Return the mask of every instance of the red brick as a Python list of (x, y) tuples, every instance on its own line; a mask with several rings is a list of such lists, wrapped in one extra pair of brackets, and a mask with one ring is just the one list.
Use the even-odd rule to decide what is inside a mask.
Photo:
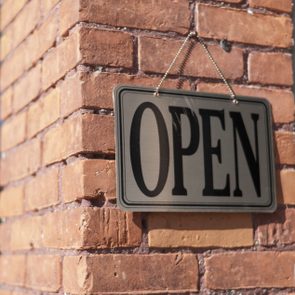
[(45, 291), (52, 292), (58, 292), (61, 286), (61, 257), (53, 255), (28, 255), (27, 258), (26, 275), (26, 279), (25, 286), (29, 288)]
[(1, 94), (1, 99), (0, 104), (1, 102), (0, 109), (0, 117), (2, 120), (5, 119), (12, 114), (12, 105), (13, 93), (12, 88), (8, 88), (5, 92)]
[[(248, 96), (260, 97), (265, 98), (271, 103), (272, 107), (272, 111), (274, 122), (279, 123), (288, 123), (294, 121), (294, 116), (295, 110), (294, 97), (292, 92), (288, 90), (277, 89), (273, 88), (266, 88), (253, 86), (237, 85), (231, 85), (236, 93), (237, 95)], [(228, 90), (224, 84), (206, 83), (202, 82), (197, 85), (198, 91), (202, 92), (221, 93), (228, 94)]]
[(19, 286), (24, 286), (25, 276), (25, 271), (24, 264), (25, 266), (26, 257), (23, 255), (1, 255), (0, 258), (0, 282), (4, 284), (14, 285)]
[(21, 79), (15, 84), (14, 91), (13, 108), (14, 112), (16, 112), (21, 109), (38, 96), (40, 90), (41, 84), (41, 66), (42, 65), (38, 64), (33, 68)]
[(27, 0), (17, 0), (19, 1), (11, 0), (7, 0), (2, 3), (2, 4), (0, 12), (0, 16), (1, 32), (5, 26), (6, 27), (23, 7), (26, 4)]
[[(188, 1), (177, 0), (175, 1), (163, 0), (158, 2), (150, 1), (143, 1), (143, 2), (128, 0), (129, 1), (117, 0), (111, 0), (106, 3), (102, 0), (95, 0), (90, 2), (85, 0), (81, 2), (81, 20), (114, 26), (124, 27), (128, 27), (153, 30), (166, 32), (171, 31), (182, 33), (184, 34), (188, 32), (190, 21), (190, 10)], [(98, 11), (101, 13), (96, 13)]]
[[(67, 33), (69, 29), (73, 27), (75, 24), (79, 22), (80, 16), (79, 18), (80, 4), (80, 0), (62, 0), (60, 8), (60, 34), (63, 35)], [(85, 20), (88, 21), (90, 20)]]
[(27, 183), (25, 187), (25, 194), (26, 198), (25, 209), (28, 211), (39, 209), (55, 205), (59, 202), (58, 181), (58, 168), (54, 167), (54, 168), (47, 170), (43, 173), (39, 174)]
[(41, 154), (40, 143), (39, 139), (34, 139), (34, 140), (27, 142), (8, 152), (2, 154), (2, 162), (0, 167), (1, 169), (1, 184), (3, 185), (9, 182), (20, 179), (37, 171), (40, 166)]
[(12, 25), (14, 29), (13, 38), (14, 36), (14, 47), (21, 43), (30, 32), (32, 32), (38, 23), (40, 19), (41, 14), (40, 7), (40, 1), (38, 0), (31, 0), (31, 1), (27, 3), (27, 4), (17, 17)]
[[(168, 39), (162, 39), (150, 37), (139, 37), (139, 67), (141, 71), (150, 72), (165, 73), (181, 45), (183, 41), (179, 41)], [(183, 68), (182, 74), (191, 76), (216, 78), (220, 78), (214, 67), (200, 44), (195, 44), (190, 55), (189, 62), (182, 66), (189, 48), (187, 44), (186, 47), (178, 58), (170, 73), (175, 74), (179, 74), (179, 69)], [(243, 74), (243, 50), (234, 47), (230, 53), (226, 53), (221, 47), (214, 45), (209, 45), (208, 48), (216, 60), (226, 77), (231, 79), (240, 78)]]
[(51, 89), (46, 95), (42, 97), (37, 101), (32, 104), (28, 110), (28, 117), (27, 135), (29, 138), (35, 135), (42, 130), (50, 125), (58, 119), (60, 114), (60, 90), (57, 86), (57, 88)]
[(292, 23), (291, 18), (284, 16), (277, 16), (261, 14), (258, 13), (250, 14), (244, 11), (240, 11), (236, 9), (221, 8), (214, 6), (198, 4), (196, 8), (196, 29), (200, 37), (223, 39), (245, 43), (286, 48), (292, 46)]
[(152, 254), (148, 255), (144, 254), (140, 255), (136, 254), (111, 254), (91, 256), (68, 256), (64, 258), (63, 273), (63, 284), (65, 292), (77, 294), (86, 293), (97, 293), (108, 292), (112, 293), (119, 292), (140, 292), (165, 291), (172, 290), (179, 293), (182, 291), (197, 291), (198, 287), (198, 264), (197, 257), (192, 254), (183, 254), (178, 253), (174, 254)]
[(71, 35), (55, 48), (50, 51), (45, 57), (42, 66), (42, 89), (45, 90), (61, 78), (68, 72), (76, 66), (80, 62), (81, 56), (80, 58), (79, 41), (79, 33), (76, 31), (71, 33)]
[(10, 187), (1, 191), (0, 196), (0, 216), (3, 217), (7, 217), (12, 216), (19, 215), (23, 213), (23, 209), (24, 191), (23, 185), (17, 185), (19, 186)]
[(110, 66), (131, 68), (133, 65), (133, 43), (131, 35), (128, 33), (102, 30), (90, 29), (83, 28), (80, 32), (80, 39), (82, 59), (83, 63)]
[(279, 131), (275, 132), (275, 137), (277, 153), (277, 161), (281, 164), (295, 164), (295, 134), (291, 132), (283, 131)]
[(116, 194), (115, 175), (115, 162), (107, 160), (84, 160), (80, 161), (76, 161), (67, 165), (62, 171), (62, 193), (64, 202), (69, 202), (81, 199), (98, 199), (102, 197), (109, 199), (115, 198)]
[(286, 245), (291, 244), (295, 242), (295, 209), (279, 209), (273, 214), (267, 214), (255, 215), (255, 222), (257, 227), (256, 234), (256, 239), (259, 245), (270, 246)]
[(282, 169), (279, 174), (277, 178), (278, 180), (278, 198), (281, 203), (288, 204), (295, 204), (295, 170), (293, 169)]
[(249, 56), (248, 67), (249, 77), (249, 81), (259, 83), (266, 84), (289, 85), (293, 85), (292, 57), (292, 56), (288, 54), (276, 53), (272, 53), (252, 52)]
[(205, 286), (210, 289), (220, 289), (227, 290), (232, 289), (255, 288), (280, 288), (295, 287), (294, 274), (295, 252), (254, 252), (242, 253), (238, 252), (238, 253), (217, 254), (213, 255), (205, 260)]
[(288, 13), (292, 11), (292, 0), (285, 0), (281, 1), (271, 0), (249, 0), (249, 4), (251, 8), (252, 7), (259, 8), (260, 7), (269, 9)]
[(206, 214), (188, 214), (190, 213), (176, 214), (162, 214), (153, 213), (148, 216), (148, 228), (149, 246), (166, 248), (177, 247), (224, 247), (229, 248), (250, 246), (253, 245), (253, 233), (251, 216), (247, 214)]
[(10, 246), (11, 250), (26, 250), (33, 249), (41, 247), (41, 223), (42, 217), (38, 216), (32, 217), (26, 217), (16, 220), (11, 226), (11, 231)]
[[(137, 85), (155, 87), (160, 82), (160, 78), (149, 77), (145, 76), (138, 76), (125, 74), (107, 73), (101, 73), (96, 72), (92, 73), (86, 73), (82, 75), (81, 79), (83, 80), (82, 89), (82, 102), (80, 102), (80, 106), (94, 107), (112, 109), (113, 107), (113, 101), (112, 94), (113, 90), (116, 86), (124, 84), (131, 85)], [(170, 79), (166, 79), (163, 85), (164, 88), (179, 88), (180, 85), (184, 89), (190, 90), (190, 85), (188, 81), (180, 81), (177, 79), (174, 80)], [(75, 105), (74, 96), (73, 96), (66, 102), (69, 107)]]
[(25, 140), (26, 136), (26, 112), (23, 112), (16, 115), (5, 121), (5, 122), (1, 127), (1, 150), (4, 151), (9, 149), (21, 143)]
[(79, 208), (56, 212), (48, 214), (44, 217), (43, 224), (43, 243), (44, 247), (52, 248), (73, 249), (102, 248), (108, 248), (137, 247), (141, 242), (141, 232), (139, 216), (131, 213), (126, 213), (116, 209), (105, 208), (99, 209), (100, 208), (79, 207)]

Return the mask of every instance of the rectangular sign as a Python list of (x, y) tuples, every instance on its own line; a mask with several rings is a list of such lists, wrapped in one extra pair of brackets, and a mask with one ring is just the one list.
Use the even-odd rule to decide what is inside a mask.
[(120, 207), (125, 210), (140, 211), (197, 211), (264, 212), (272, 212), (276, 209), (275, 166), (274, 162), (271, 111), (270, 105), (265, 99), (249, 97), (238, 97), (240, 103), (234, 104), (229, 96), (176, 90), (161, 90), (160, 96), (153, 96), (155, 89), (127, 86), (121, 86), (114, 89), (116, 124), (117, 187)]

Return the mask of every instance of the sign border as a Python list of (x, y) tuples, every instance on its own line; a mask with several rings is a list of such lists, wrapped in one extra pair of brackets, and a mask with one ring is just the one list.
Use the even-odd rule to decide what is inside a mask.
[[(113, 97), (115, 109), (116, 122), (115, 123), (116, 145), (116, 188), (118, 199), (118, 204), (120, 208), (127, 211), (142, 212), (242, 212), (255, 212), (272, 213), (277, 209), (276, 194), (276, 182), (274, 150), (272, 123), (272, 114), (270, 102), (264, 98), (244, 96), (239, 96), (237, 97), (239, 101), (261, 103), (267, 110), (268, 115), (266, 119), (267, 129), (268, 129), (267, 136), (269, 151), (270, 171), (269, 171), (271, 183), (271, 192), (270, 203), (266, 205), (252, 205), (254, 206), (244, 205), (240, 206), (236, 205), (221, 204), (217, 205), (200, 204), (196, 205), (186, 204), (129, 204), (124, 198), (124, 184), (122, 180), (124, 165), (124, 161), (122, 155), (123, 145), (123, 133), (121, 123), (122, 115), (120, 105), (122, 92), (127, 91), (134, 91), (154, 94), (155, 88), (127, 85), (119, 85), (113, 89)], [(230, 95), (210, 93), (173, 89), (160, 89), (159, 94), (184, 95), (196, 98), (201, 97), (211, 99), (222, 99), (231, 102)], [(160, 208), (157, 206), (165, 206), (165, 208)]]

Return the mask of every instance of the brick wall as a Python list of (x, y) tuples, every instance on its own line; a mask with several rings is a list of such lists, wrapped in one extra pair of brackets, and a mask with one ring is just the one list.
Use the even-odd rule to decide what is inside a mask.
[[(0, 265), (0, 295), (37, 294), (120, 294), (198, 294), (290, 294), (295, 291), (294, 267), (295, 261), (295, 164), (294, 101), (293, 93), (291, 0), (227, 0), (222, 1), (182, 0), (2, 0), (1, 11), (1, 126)], [(272, 104), (275, 130), (278, 195), (279, 209), (273, 214), (197, 214), (125, 213), (116, 208), (114, 130), (112, 88), (119, 83), (156, 86), (188, 32), (196, 28), (238, 94), (267, 97)], [(186, 89), (221, 93), (227, 91), (197, 43), (180, 75), (173, 69), (164, 86), (174, 88), (181, 84)], [(218, 45), (221, 39), (227, 39), (231, 48), (228, 53)]]

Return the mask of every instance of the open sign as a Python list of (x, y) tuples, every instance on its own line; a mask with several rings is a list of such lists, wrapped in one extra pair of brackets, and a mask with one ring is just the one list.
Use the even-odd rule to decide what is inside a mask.
[(136, 211), (250, 211), (272, 212), (276, 209), (275, 194), (275, 168), (274, 164), (271, 113), (269, 103), (264, 99), (244, 97), (239, 97), (239, 104), (233, 104), (228, 96), (175, 90), (162, 90), (159, 97), (155, 97), (153, 89), (126, 86), (122, 86), (115, 89), (116, 130), (117, 138), (116, 144), (117, 152), (117, 186), (120, 206), (124, 209)]

